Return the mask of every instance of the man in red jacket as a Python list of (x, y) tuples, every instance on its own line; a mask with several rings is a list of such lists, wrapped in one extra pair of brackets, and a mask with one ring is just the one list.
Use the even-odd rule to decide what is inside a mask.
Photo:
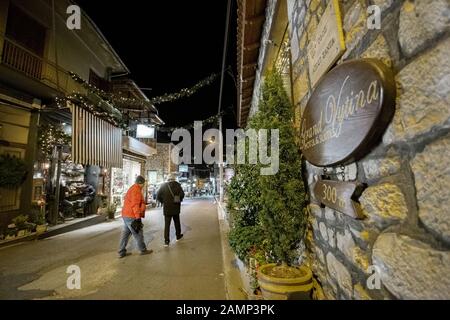
[(145, 179), (141, 176), (138, 176), (134, 185), (128, 190), (124, 200), (124, 205), (122, 211), (122, 217), (124, 221), (124, 228), (121, 236), (119, 254), (119, 258), (123, 258), (128, 254), (126, 249), (130, 235), (134, 237), (138, 247), (142, 255), (151, 253), (153, 251), (147, 249), (144, 242), (143, 229), (143, 225), (141, 219), (145, 217), (146, 206), (142, 192), (145, 183)]

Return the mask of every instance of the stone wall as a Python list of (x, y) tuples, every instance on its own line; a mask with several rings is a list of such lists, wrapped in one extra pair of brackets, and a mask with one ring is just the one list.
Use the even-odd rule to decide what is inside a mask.
[(169, 173), (177, 172), (178, 170), (177, 166), (171, 161), (171, 156), (172, 144), (168, 143), (157, 143), (156, 145), (157, 153), (152, 156), (147, 158), (146, 167), (146, 171), (157, 171), (157, 183), (164, 182), (166, 178)]
[[(329, 208), (319, 206), (311, 193), (310, 216), (310, 229), (308, 233), (306, 258), (328, 299), (393, 299), (450, 298), (450, 196), (448, 187), (450, 172), (446, 159), (450, 145), (450, 31), (450, 2), (446, 0), (340, 0), (347, 50), (337, 64), (351, 59), (367, 57), (380, 59), (394, 70), (398, 87), (398, 96), (394, 118), (379, 145), (362, 160), (344, 167), (327, 168), (328, 173), (338, 173), (336, 179), (361, 182), (367, 185), (359, 200), (365, 219), (356, 220)], [(290, 25), (294, 94), (297, 124), (312, 92), (308, 72), (307, 48), (329, 0), (287, 0)], [(378, 5), (382, 13), (382, 30), (368, 30), (367, 25), (367, 9), (368, 5)], [(323, 169), (305, 163), (306, 176), (310, 191), (323, 173)], [(381, 281), (381, 287), (377, 289), (377, 275)], [(269, 13), (273, 11), (270, 0)], [(269, 18), (267, 24), (274, 23)]]
[[(368, 155), (360, 161), (342, 168), (328, 168), (328, 172), (344, 172), (345, 180), (366, 183), (367, 187), (360, 198), (361, 207), (366, 218), (358, 221), (331, 209), (317, 205), (311, 193), (310, 218), (311, 226), (307, 241), (309, 262), (328, 299), (395, 299), (450, 298), (450, 196), (447, 186), (450, 174), (446, 160), (450, 144), (450, 62), (448, 53), (450, 49), (450, 2), (446, 0), (393, 1), (389, 0), (342, 0), (343, 21), (347, 50), (338, 63), (356, 58), (367, 57), (380, 59), (394, 70), (398, 87), (398, 96), (395, 116), (380, 144)], [(298, 58), (293, 63), (298, 121), (311, 93), (308, 75), (308, 64), (306, 49), (328, 1), (312, 0), (308, 1), (293, 1), (297, 14), (306, 18), (290, 20), (299, 22), (290, 34), (299, 38)], [(372, 4), (379, 5), (382, 11), (382, 30), (369, 30), (367, 26), (367, 7)], [(307, 177), (310, 191), (324, 170), (306, 163)], [(377, 289), (373, 274), (381, 276), (381, 288)]]

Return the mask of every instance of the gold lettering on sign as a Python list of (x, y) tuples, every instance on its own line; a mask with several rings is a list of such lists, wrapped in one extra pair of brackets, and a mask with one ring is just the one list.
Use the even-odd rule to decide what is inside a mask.
[(326, 105), (321, 110), (319, 121), (309, 126), (305, 125), (305, 117), (302, 122), (300, 137), (301, 149), (304, 151), (326, 142), (330, 140), (339, 138), (342, 132), (343, 123), (359, 111), (364, 109), (369, 105), (379, 100), (380, 96), (380, 86), (377, 80), (372, 81), (367, 89), (356, 92), (352, 92), (348, 95), (344, 97), (342, 96), (347, 83), (351, 79), (348, 75), (343, 82), (337, 97), (333, 94), (329, 95), (326, 101)]

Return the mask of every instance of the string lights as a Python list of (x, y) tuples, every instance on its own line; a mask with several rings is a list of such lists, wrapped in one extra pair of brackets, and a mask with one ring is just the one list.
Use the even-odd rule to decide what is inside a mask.
[[(180, 127), (164, 127), (158, 128), (158, 131), (163, 132), (172, 132), (178, 129), (184, 129), (189, 130), (194, 128), (194, 123), (193, 123)], [(202, 124), (205, 125), (205, 124), (218, 123), (219, 118), (225, 115), (226, 113), (227, 112), (223, 111), (219, 114), (217, 114), (208, 118), (204, 120), (202, 120)]]
[(100, 103), (95, 105), (84, 95), (80, 93), (76, 92), (68, 96), (61, 98), (56, 98), (56, 101), (58, 108), (67, 108), (66, 104), (68, 101), (72, 103), (76, 104), (82, 108), (90, 112), (97, 117), (119, 128), (126, 129), (127, 125), (120, 115), (120, 117), (111, 112), (104, 111)]
[(153, 109), (154, 105), (170, 102), (183, 98), (186, 98), (191, 96), (204, 87), (213, 83), (218, 78), (218, 74), (214, 73), (200, 81), (191, 88), (182, 88), (179, 92), (170, 94), (165, 94), (161, 96), (154, 97), (147, 101), (130, 98), (121, 97), (111, 93), (108, 93), (87, 82), (76, 74), (70, 71), (69, 73), (73, 80), (82, 85), (85, 89), (98, 95), (103, 99), (110, 102), (119, 107), (123, 106), (130, 107), (138, 107), (142, 109)]
[(67, 134), (61, 129), (51, 124), (45, 124), (39, 127), (39, 135), (38, 142), (39, 148), (42, 152), (46, 160), (51, 159), (54, 148), (57, 145), (71, 145), (71, 137)]
[[(89, 83), (73, 72), (69, 72), (72, 79), (81, 85), (90, 93), (99, 97), (98, 102), (94, 102), (92, 98), (78, 92), (73, 92), (72, 94), (62, 98), (56, 98), (57, 108), (66, 108), (68, 101), (76, 104), (100, 118), (118, 127), (126, 130), (127, 126), (126, 122), (123, 118), (121, 112), (114, 107), (121, 109), (138, 109), (146, 112), (155, 110), (154, 105), (170, 102), (183, 98), (190, 97), (202, 88), (211, 84), (218, 78), (218, 74), (214, 73), (200, 81), (191, 88), (183, 88), (178, 93), (166, 94), (146, 100), (139, 99), (127, 98), (106, 92)], [(217, 122), (219, 115), (216, 115), (203, 121), (205, 123)], [(160, 131), (172, 131), (178, 128), (172, 128), (164, 127)], [(193, 128), (193, 124), (183, 127), (187, 129)], [(111, 104), (108, 108), (112, 110), (105, 110), (105, 105)]]

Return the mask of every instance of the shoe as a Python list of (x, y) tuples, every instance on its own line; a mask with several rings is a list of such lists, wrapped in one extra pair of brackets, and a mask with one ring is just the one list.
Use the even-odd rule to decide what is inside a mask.
[(170, 243), (169, 241), (165, 241), (164, 247), (168, 247)]
[(179, 241), (183, 238), (183, 234), (181, 234), (177, 239), (176, 241), (178, 242)]
[(127, 256), (131, 255), (131, 253), (126, 253), (124, 254), (119, 254), (118, 258), (121, 259)]
[(153, 253), (153, 250), (148, 250), (141, 252), (140, 255), (147, 255)]

